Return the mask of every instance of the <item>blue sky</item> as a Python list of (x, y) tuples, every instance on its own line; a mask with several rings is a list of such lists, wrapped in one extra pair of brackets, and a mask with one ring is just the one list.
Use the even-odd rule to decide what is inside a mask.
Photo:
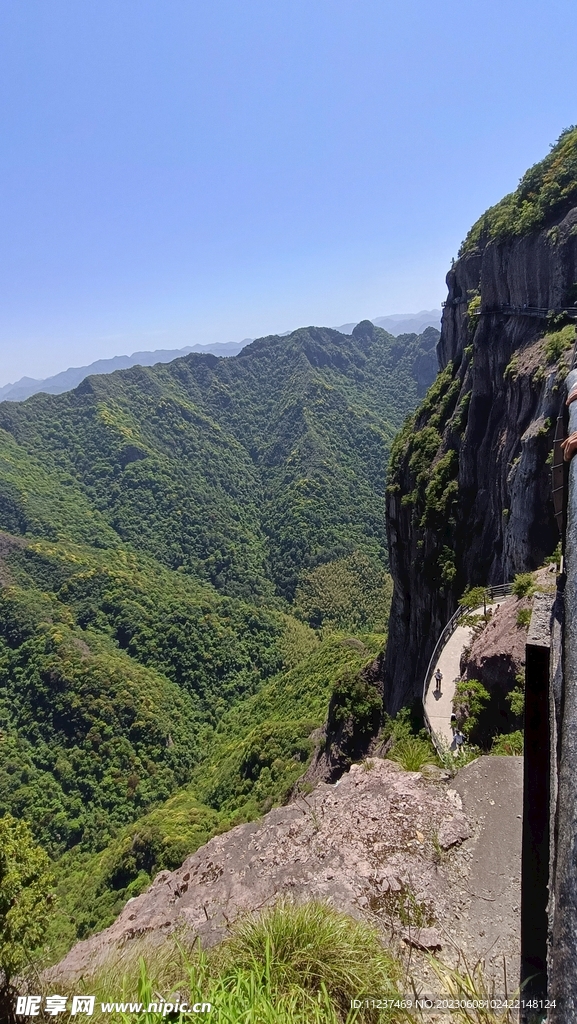
[(574, 0), (141, 0), (0, 0), (0, 309), (1, 385), (24, 374), (43, 377), (66, 367), (136, 350), (240, 339), (312, 323), (332, 325), (358, 319), (437, 306), (444, 297), (444, 274), (469, 226), (485, 208), (513, 188), (526, 168), (544, 155), (563, 128), (577, 121), (577, 89), (573, 72), (577, 14)]

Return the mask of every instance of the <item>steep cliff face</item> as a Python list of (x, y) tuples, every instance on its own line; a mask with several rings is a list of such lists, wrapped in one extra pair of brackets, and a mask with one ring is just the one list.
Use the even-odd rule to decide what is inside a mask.
[(559, 541), (552, 505), (549, 463), (556, 418), (560, 410), (563, 381), (571, 360), (575, 334), (571, 316), (539, 318), (532, 309), (558, 310), (577, 301), (577, 129), (564, 136), (563, 188), (547, 201), (553, 172), (563, 178), (555, 162), (561, 143), (545, 161), (527, 173), (517, 191), (487, 213), (472, 230), (447, 278), (448, 292), (438, 350), (440, 372), (423, 403), (397, 438), (391, 460), (387, 498), (387, 522), (391, 570), (395, 585), (385, 666), (385, 704), (391, 713), (420, 695), (427, 663), (439, 633), (454, 610), (459, 596), (470, 585), (507, 582), (518, 572), (536, 569)]

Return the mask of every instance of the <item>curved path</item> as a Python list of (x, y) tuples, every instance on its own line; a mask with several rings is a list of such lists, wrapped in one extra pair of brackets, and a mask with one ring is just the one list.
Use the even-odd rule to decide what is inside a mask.
[[(460, 663), (463, 650), (470, 645), (473, 635), (473, 628), (469, 626), (457, 625), (440, 652), (435, 664), (424, 702), (425, 709), (433, 732), (443, 745), (450, 746), (453, 738), (451, 723), (452, 706), (456, 683), (460, 677)], [(439, 667), (443, 677), (440, 695), (435, 689), (434, 674)], [(504, 597), (500, 601), (487, 605), (487, 611), (496, 609), (509, 598)], [(483, 606), (468, 613), (474, 615), (483, 614)]]

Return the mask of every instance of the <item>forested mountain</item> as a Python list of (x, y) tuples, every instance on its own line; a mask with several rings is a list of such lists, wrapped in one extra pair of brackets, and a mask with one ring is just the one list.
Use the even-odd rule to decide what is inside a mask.
[[(172, 867), (216, 829), (253, 816), (284, 796), (302, 770), (311, 747), (308, 736), (324, 719), (331, 688), (344, 673), (357, 672), (382, 646), (387, 607), (384, 519), (385, 468), (391, 440), (435, 375), (437, 330), (395, 338), (365, 321), (349, 336), (317, 327), (256, 341), (232, 359), (193, 354), (168, 364), (88, 378), (74, 392), (0, 404), (0, 810), (28, 819), (37, 837), (58, 862), (62, 888), (61, 939), (69, 941), (108, 921), (123, 900), (141, 889), (160, 866)], [(345, 638), (352, 633), (362, 636), (351, 646)]]
[(142, 367), (84, 381), (76, 391), (57, 397), (39, 395), (23, 404), (5, 403), (0, 407), (0, 428), (5, 432), (0, 522), (8, 531), (109, 547), (121, 542), (150, 554), (171, 569), (185, 569), (227, 593), (252, 597), (276, 592), (291, 599), (302, 570), (347, 554), (358, 547), (384, 557), (383, 504), (386, 455), (394, 434), (432, 378), (435, 366), (434, 346), (439, 334), (431, 328), (421, 336), (395, 339), (364, 321), (350, 339), (330, 330), (312, 328), (296, 332), (286, 339), (266, 338), (255, 342), (229, 361), (209, 355), (193, 355), (164, 366)]

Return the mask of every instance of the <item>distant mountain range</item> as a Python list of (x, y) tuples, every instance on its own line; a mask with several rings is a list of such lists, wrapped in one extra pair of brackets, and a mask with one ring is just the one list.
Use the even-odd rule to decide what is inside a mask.
[[(74, 389), (88, 376), (109, 373), (137, 365), (150, 366), (159, 363), (168, 363), (190, 353), (209, 353), (222, 357), (233, 357), (255, 339), (247, 338), (240, 342), (218, 343), (203, 345), (199, 344), (173, 350), (142, 351), (127, 355), (98, 360), (86, 366), (69, 368), (51, 377), (41, 380), (26, 377), (0, 388), (0, 401), (22, 401), (37, 393), (60, 394)], [(429, 326), (440, 328), (441, 310), (436, 309), (413, 314), (399, 314), (375, 318), (371, 322), (396, 337), (402, 334), (420, 334)], [(357, 323), (353, 322), (333, 328), (344, 334), (352, 334)], [(289, 331), (280, 336), (287, 336), (293, 332)]]
[(13, 384), (8, 384), (0, 389), (0, 401), (21, 401), (37, 393), (59, 394), (75, 389), (86, 377), (97, 374), (106, 374), (122, 369), (126, 369), (136, 365), (149, 366), (159, 363), (167, 363), (193, 352), (202, 353), (211, 353), (218, 356), (230, 357), (238, 354), (245, 345), (254, 339), (245, 339), (238, 343), (216, 343), (212, 345), (195, 345), (173, 350), (159, 350), (144, 352), (136, 352), (129, 356), (125, 355), (98, 360), (84, 367), (70, 368), (44, 380), (40, 380), (24, 377)]
[[(419, 311), (419, 313), (399, 314), (375, 318), (371, 322), (396, 337), (402, 334), (421, 333), (430, 326), (440, 329), (441, 321), (441, 309)], [(357, 324), (352, 323), (342, 325), (336, 328), (340, 333), (351, 334)]]

